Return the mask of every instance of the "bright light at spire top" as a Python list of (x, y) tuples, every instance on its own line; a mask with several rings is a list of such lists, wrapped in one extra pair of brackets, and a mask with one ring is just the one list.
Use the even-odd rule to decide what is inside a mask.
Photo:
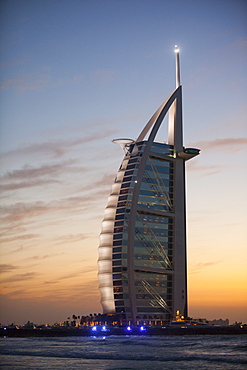
[(174, 48), (175, 53), (178, 53), (179, 51), (179, 49), (177, 45), (175, 45), (175, 50)]

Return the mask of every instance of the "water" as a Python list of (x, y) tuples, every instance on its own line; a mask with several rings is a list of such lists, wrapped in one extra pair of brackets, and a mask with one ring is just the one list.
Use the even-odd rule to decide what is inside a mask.
[(112, 370), (149, 369), (154, 370), (158, 369), (173, 370), (195, 369), (206, 370), (212, 369), (228, 370), (247, 369), (247, 335), (204, 335), (202, 336), (154, 336), (150, 337), (136, 336), (123, 337), (117, 336), (103, 337), (78, 337), (34, 338), (0, 338), (0, 359), (1, 369), (61, 369)]

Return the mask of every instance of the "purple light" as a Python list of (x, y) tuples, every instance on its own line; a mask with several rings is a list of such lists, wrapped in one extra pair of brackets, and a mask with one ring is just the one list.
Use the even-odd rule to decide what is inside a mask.
[(128, 331), (131, 331), (131, 327), (129, 325), (127, 328)]

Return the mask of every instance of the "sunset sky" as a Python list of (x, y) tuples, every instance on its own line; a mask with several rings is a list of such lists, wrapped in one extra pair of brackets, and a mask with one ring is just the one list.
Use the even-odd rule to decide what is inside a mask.
[[(51, 0), (2, 0), (0, 28), (1, 34), (0, 163), (1, 185), (1, 323), (47, 322), (52, 323), (66, 320), (68, 316), (102, 312), (98, 290), (97, 267), (99, 236), (105, 205), (124, 152), (110, 140), (122, 137), (136, 139), (143, 127), (158, 107), (175, 88), (175, 67), (174, 44), (180, 47), (181, 77), (183, 97), (184, 144), (188, 147), (199, 147), (202, 153), (187, 164), (187, 220), (189, 296), (189, 315), (195, 318), (224, 319), (247, 322), (247, 119), (247, 2), (243, 0)], [(161, 140), (167, 140), (167, 128), (164, 123), (160, 136)]]

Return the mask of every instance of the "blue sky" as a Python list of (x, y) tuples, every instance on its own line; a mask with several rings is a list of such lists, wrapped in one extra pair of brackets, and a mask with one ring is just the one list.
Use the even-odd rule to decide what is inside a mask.
[[(122, 158), (121, 150), (110, 141), (119, 137), (136, 138), (146, 122), (157, 108), (175, 88), (175, 59), (173, 50), (176, 43), (180, 48), (181, 78), (183, 89), (184, 141), (186, 146), (195, 146), (202, 149), (201, 155), (188, 164), (187, 186), (190, 311), (192, 316), (229, 317), (231, 321), (245, 319), (247, 293), (242, 283), (246, 280), (244, 262), (246, 258), (246, 189), (246, 153), (247, 135), (246, 114), (247, 4), (245, 0), (128, 1), (8, 0), (1, 3), (1, 117), (0, 135), (1, 171), (2, 245), (1, 252), (4, 305), (1, 320), (62, 320), (72, 313), (83, 314), (101, 310), (97, 285), (97, 249), (102, 217), (113, 180)], [(166, 128), (165, 124), (159, 139), (166, 140)], [(19, 318), (10, 308), (19, 305)], [(56, 310), (58, 301), (62, 308), (59, 316)], [(229, 289), (221, 293), (225, 280)], [(239, 309), (234, 311), (233, 302), (237, 302)], [(26, 312), (27, 305), (33, 308)]]

